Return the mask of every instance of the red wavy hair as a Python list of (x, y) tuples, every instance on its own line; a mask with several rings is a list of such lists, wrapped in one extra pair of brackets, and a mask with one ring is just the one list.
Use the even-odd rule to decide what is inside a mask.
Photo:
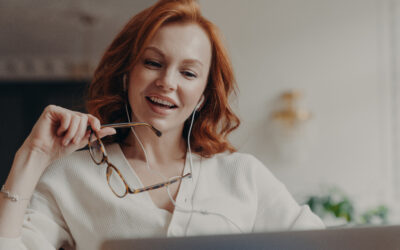
[[(102, 123), (126, 122), (125, 107), (127, 97), (123, 87), (123, 75), (130, 71), (140, 58), (146, 46), (162, 25), (173, 22), (189, 22), (199, 24), (208, 35), (212, 48), (212, 59), (207, 83), (204, 93), (205, 100), (201, 109), (197, 114), (193, 125), (190, 143), (193, 152), (205, 157), (210, 157), (215, 154), (227, 151), (234, 152), (236, 150), (227, 139), (228, 134), (239, 126), (240, 120), (233, 112), (228, 102), (228, 98), (231, 93), (236, 93), (236, 84), (230, 59), (226, 50), (221, 41), (217, 27), (212, 23), (202, 16), (197, 2), (193, 0), (161, 0), (154, 5), (137, 14), (129, 21), (107, 49), (95, 71), (93, 81), (89, 87), (87, 105), (88, 112), (99, 118)], [(128, 134), (129, 130), (121, 130), (114, 136), (110, 138), (108, 142), (123, 142)], [(190, 123), (190, 118), (185, 121), (182, 137), (186, 139)]]

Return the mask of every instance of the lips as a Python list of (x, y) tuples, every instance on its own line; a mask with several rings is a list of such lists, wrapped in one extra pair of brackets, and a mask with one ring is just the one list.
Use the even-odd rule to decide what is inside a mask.
[(146, 99), (155, 104), (158, 105), (164, 106), (170, 108), (176, 108), (177, 106), (173, 100), (169, 98), (156, 96), (147, 96)]
[(160, 115), (167, 115), (175, 109), (178, 108), (175, 101), (174, 100), (170, 98), (157, 95), (150, 95), (145, 97), (146, 100), (153, 112), (154, 112)]

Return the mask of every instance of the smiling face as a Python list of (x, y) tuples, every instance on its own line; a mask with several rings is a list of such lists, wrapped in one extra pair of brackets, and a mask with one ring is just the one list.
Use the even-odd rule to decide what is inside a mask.
[(198, 103), (206, 86), (211, 62), (211, 43), (206, 33), (199, 25), (192, 23), (171, 23), (161, 27), (146, 47), (142, 56), (129, 74), (128, 95), (130, 106), (132, 110), (132, 116), (134, 121), (148, 122), (164, 133), (174, 130), (181, 132), (185, 121), (193, 111)]

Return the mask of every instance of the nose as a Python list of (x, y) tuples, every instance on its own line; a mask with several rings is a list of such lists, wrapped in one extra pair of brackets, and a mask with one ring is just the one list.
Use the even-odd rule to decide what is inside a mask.
[(175, 76), (175, 72), (171, 69), (165, 69), (161, 74), (159, 78), (157, 79), (156, 84), (157, 87), (167, 91), (172, 91), (176, 90), (177, 86), (177, 80)]

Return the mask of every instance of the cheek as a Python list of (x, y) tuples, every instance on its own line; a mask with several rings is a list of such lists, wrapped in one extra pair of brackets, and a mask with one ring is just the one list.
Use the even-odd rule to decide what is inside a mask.
[(139, 72), (132, 72), (130, 76), (131, 76), (129, 80), (129, 93), (132, 95), (137, 95), (151, 83), (151, 78), (149, 75), (142, 71), (137, 71)]
[(188, 110), (189, 108), (191, 113), (197, 105), (200, 99), (203, 94), (205, 87), (203, 84), (200, 85), (193, 88), (187, 89), (185, 91), (184, 97), (185, 105)]

